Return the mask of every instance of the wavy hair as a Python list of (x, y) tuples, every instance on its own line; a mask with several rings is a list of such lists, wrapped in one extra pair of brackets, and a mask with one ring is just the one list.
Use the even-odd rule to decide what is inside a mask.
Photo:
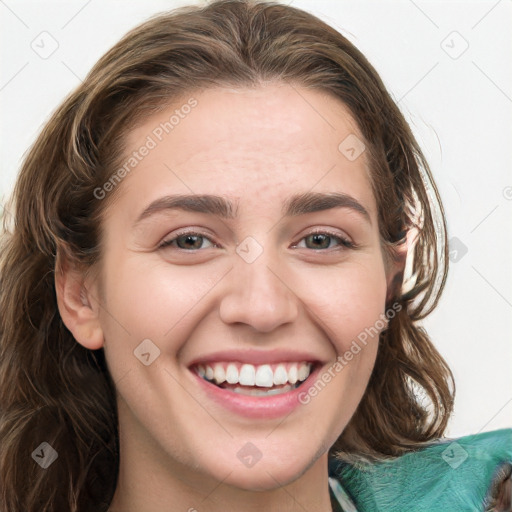
[[(407, 123), (370, 62), (344, 36), (314, 16), (299, 9), (272, 2), (221, 0), (204, 5), (182, 8), (153, 17), (127, 34), (99, 60), (79, 87), (70, 94), (51, 117), (26, 156), (5, 212), (0, 258), (0, 510), (5, 512), (106, 511), (115, 490), (119, 464), (118, 430), (115, 391), (102, 350), (90, 351), (78, 344), (60, 318), (56, 302), (55, 279), (60, 255), (64, 254), (88, 273), (101, 259), (102, 216), (121, 186), (100, 202), (93, 192), (107, 181), (122, 160), (125, 135), (141, 121), (187, 92), (219, 86), (246, 87), (275, 81), (330, 93), (348, 107), (364, 138), (378, 210), (380, 235), (385, 254), (393, 258), (393, 249), (414, 231), (416, 241), (409, 251), (407, 272), (399, 276), (388, 302), (402, 306), (380, 337), (375, 366), (365, 393), (351, 421), (330, 451), (346, 461), (395, 457), (442, 436), (452, 411), (455, 388), (451, 371), (418, 322), (435, 309), (448, 273), (446, 226), (442, 203), (427, 163)], [(58, 452), (58, 461), (44, 470), (30, 457), (46, 441)]]

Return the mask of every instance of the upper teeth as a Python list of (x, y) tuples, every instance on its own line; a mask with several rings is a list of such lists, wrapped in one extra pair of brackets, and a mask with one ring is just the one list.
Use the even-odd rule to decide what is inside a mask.
[(199, 365), (195, 368), (200, 377), (203, 377), (218, 384), (225, 382), (231, 384), (238, 384), (246, 386), (272, 387), (275, 385), (296, 384), (297, 382), (306, 380), (310, 373), (312, 365), (311, 363), (303, 362), (301, 363), (282, 363), (275, 365), (264, 364), (260, 365), (233, 363), (215, 363), (211, 365)]

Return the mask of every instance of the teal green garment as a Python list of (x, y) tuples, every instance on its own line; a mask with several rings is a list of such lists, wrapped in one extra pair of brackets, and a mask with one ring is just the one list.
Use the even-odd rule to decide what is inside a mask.
[(329, 464), (329, 476), (339, 483), (352, 502), (355, 508), (345, 507), (344, 510), (357, 510), (357, 512), (482, 512), (486, 510), (492, 485), (509, 475), (512, 467), (512, 429), (503, 429), (449, 440), (442, 439), (420, 450), (408, 453), (393, 460), (371, 464), (352, 465), (331, 458)]

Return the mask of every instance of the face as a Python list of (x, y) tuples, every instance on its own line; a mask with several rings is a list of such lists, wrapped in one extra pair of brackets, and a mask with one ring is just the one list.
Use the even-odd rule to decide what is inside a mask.
[[(379, 238), (377, 213), (364, 151), (359, 156), (361, 134), (346, 108), (336, 99), (319, 92), (283, 85), (271, 85), (255, 89), (212, 89), (187, 96), (145, 122), (127, 136), (127, 159), (135, 157), (105, 215), (103, 255), (99, 276), (101, 303), (99, 317), (107, 360), (118, 394), (120, 435), (134, 456), (145, 457), (193, 485), (199, 485), (199, 477), (216, 479), (243, 489), (270, 489), (292, 481), (312, 467), (340, 435), (354, 413), (368, 383), (377, 352), (378, 334), (354, 350), (354, 340), (370, 328), (381, 329), (386, 297), (387, 275)], [(214, 200), (183, 201), (184, 195), (220, 196)]]

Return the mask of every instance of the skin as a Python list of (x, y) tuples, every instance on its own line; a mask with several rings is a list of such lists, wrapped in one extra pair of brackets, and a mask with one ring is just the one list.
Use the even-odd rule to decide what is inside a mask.
[[(110, 510), (127, 512), (196, 511), (330, 511), (326, 454), (348, 423), (362, 397), (374, 365), (378, 343), (375, 337), (306, 405), (299, 406), (283, 419), (247, 418), (227, 410), (207, 397), (188, 367), (193, 359), (220, 350), (247, 348), (264, 351), (280, 349), (308, 350), (328, 367), (349, 348), (352, 341), (384, 313), (388, 286), (399, 269), (385, 263), (379, 237), (377, 212), (364, 153), (352, 162), (337, 147), (351, 133), (363, 138), (342, 102), (322, 93), (279, 83), (252, 89), (212, 89), (192, 94), (199, 104), (124, 178), (104, 219), (103, 258), (94, 277), (87, 278), (64, 261), (56, 280), (59, 309), (63, 320), (78, 342), (90, 349), (103, 347), (118, 394), (121, 454), (119, 483)], [(239, 202), (238, 218), (225, 220), (212, 215), (174, 210), (151, 216), (134, 228), (133, 223), (150, 202), (166, 194), (217, 194)], [(350, 208), (337, 208), (284, 219), (280, 209), (288, 196), (307, 191), (348, 193), (369, 211), (369, 220)], [(141, 147), (149, 134), (189, 99), (187, 95), (128, 134), (126, 142), (127, 155)], [(173, 238), (182, 227), (202, 231), (206, 237), (195, 252), (175, 246), (158, 249), (159, 242)], [(309, 236), (317, 228), (350, 239), (358, 248), (345, 248), (335, 238), (327, 239), (328, 248), (317, 249)], [(160, 350), (159, 357), (146, 367), (132, 353), (143, 339), (150, 339)], [(234, 249), (249, 235), (264, 249), (255, 262), (247, 263)], [(261, 451), (261, 459), (249, 469), (235, 455), (249, 441)]]

